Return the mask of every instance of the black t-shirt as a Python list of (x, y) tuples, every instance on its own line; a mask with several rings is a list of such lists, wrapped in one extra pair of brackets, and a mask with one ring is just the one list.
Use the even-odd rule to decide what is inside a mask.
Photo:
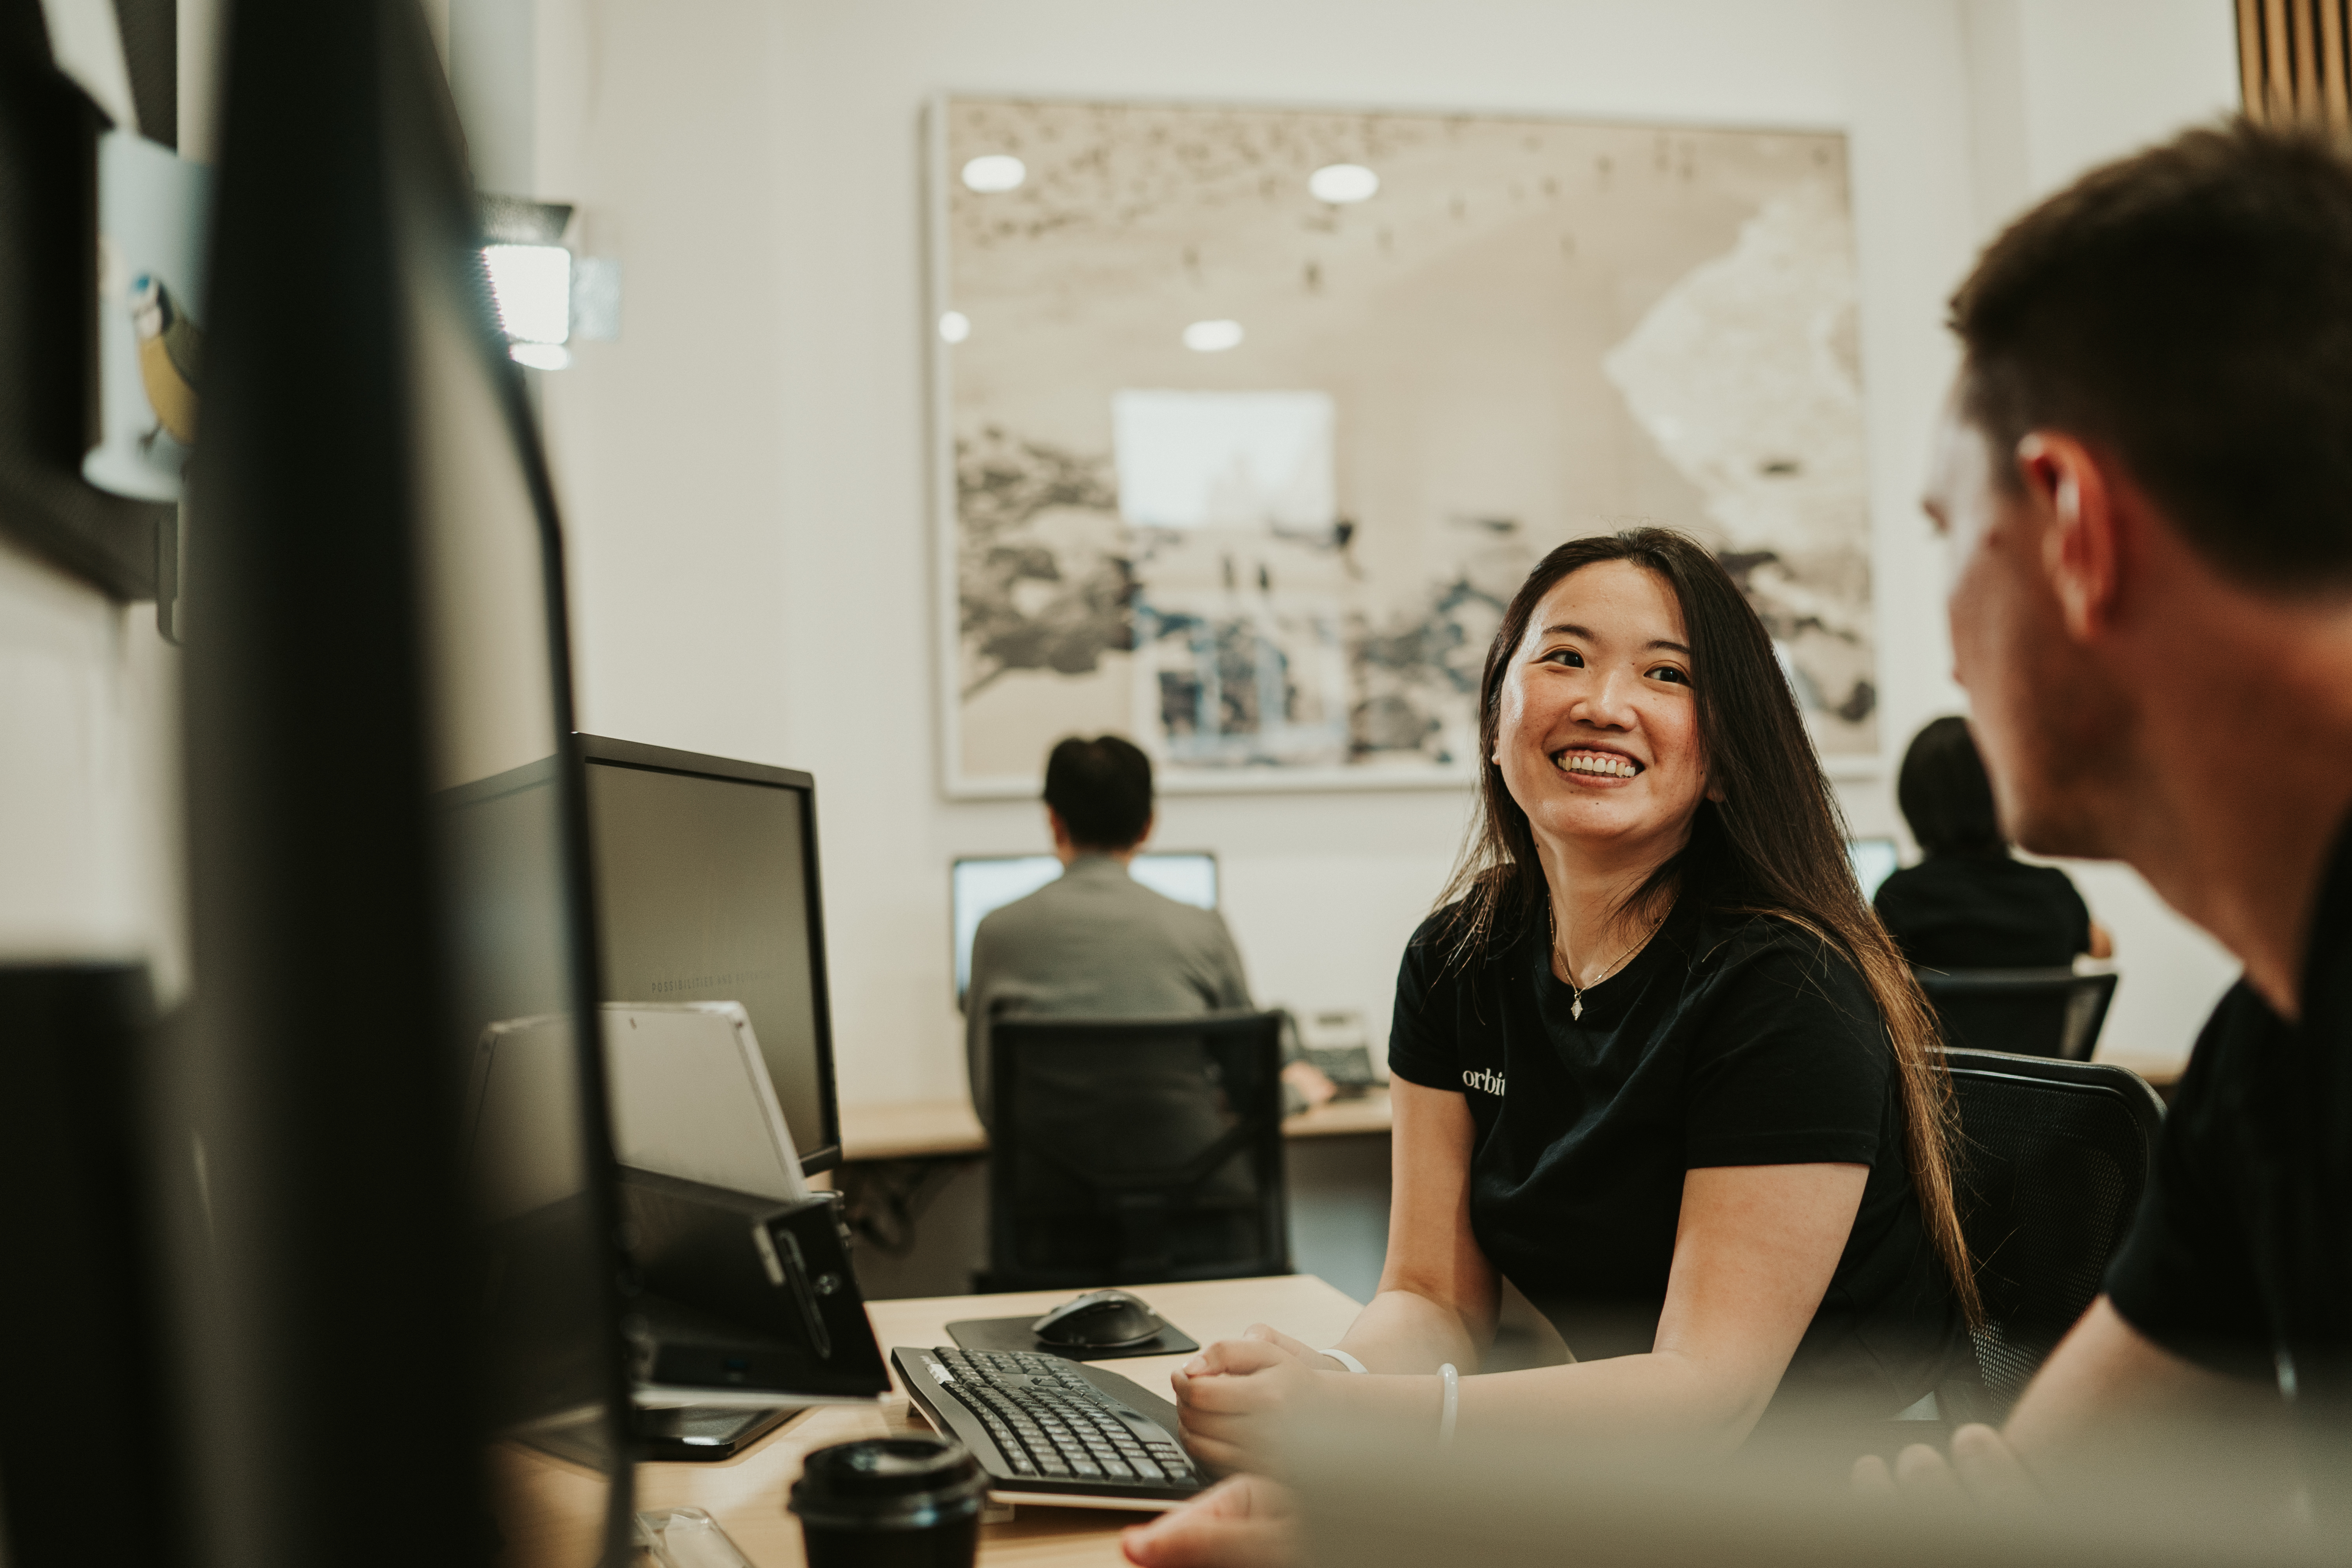
[(1942, 854), (1891, 874), (1873, 900), (1881, 919), (1912, 964), (1939, 970), (2063, 967), (2090, 948), (2089, 910), (2067, 876), (2056, 868), (2030, 865), (2006, 856)]
[(1799, 1391), (1847, 1415), (1888, 1417), (1973, 1363), (1948, 1275), (1924, 1230), (1906, 1166), (1897, 1076), (1873, 994), (1850, 962), (1790, 923), (1764, 917), (1717, 917), (1678, 906), (1643, 953), (1584, 995), (1582, 1018), (1571, 1017), (1572, 991), (1552, 973), (1542, 932), (1498, 942), (1483, 961), (1450, 966), (1440, 915), (1417, 931), (1402, 964), (1390, 1050), (1392, 1073), (1412, 1083), (1465, 1095), (1475, 1124), (1470, 1205), (1473, 1231), (1486, 1258), (1553, 1321), (1580, 1360), (1649, 1352), (1665, 1294), (1688, 1168), (1844, 1162), (1870, 1165), (1863, 1203), (1831, 1285), (1784, 1377), (1777, 1402)]
[(2130, 1234), (2110, 1265), (2105, 1285), (2114, 1307), (2143, 1334), (2175, 1353), (2217, 1370), (2276, 1380), (2302, 1415), (2352, 1421), (2352, 826), (2336, 843), (2317, 901), (2303, 978), (2301, 1022), (2287, 1024), (2242, 980), (2226, 994), (2202, 1031), (2163, 1129), (2155, 1173)]

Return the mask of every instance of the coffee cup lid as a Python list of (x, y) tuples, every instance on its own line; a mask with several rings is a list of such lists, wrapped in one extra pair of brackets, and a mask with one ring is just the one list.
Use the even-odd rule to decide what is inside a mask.
[(790, 1492), (790, 1507), (805, 1523), (857, 1528), (919, 1528), (977, 1513), (986, 1486), (977, 1460), (960, 1444), (928, 1435), (912, 1434), (835, 1445), (811, 1452)]

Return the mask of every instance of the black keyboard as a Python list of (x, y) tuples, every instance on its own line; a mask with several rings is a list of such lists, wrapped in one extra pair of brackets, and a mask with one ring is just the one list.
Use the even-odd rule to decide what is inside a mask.
[(1208, 1484), (1177, 1442), (1175, 1408), (1127, 1378), (1081, 1363), (1036, 1353), (900, 1347), (891, 1356), (911, 1396), (934, 1426), (965, 1443), (987, 1471), (992, 1493), (1042, 1494), (1141, 1507), (1182, 1501)]

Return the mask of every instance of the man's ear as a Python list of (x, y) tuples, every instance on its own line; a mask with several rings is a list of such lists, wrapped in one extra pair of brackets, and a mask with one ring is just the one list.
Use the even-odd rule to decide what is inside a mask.
[(2117, 507), (2125, 499), (2103, 458), (2075, 437), (2056, 431), (2035, 431), (2021, 438), (2014, 458), (2030, 510), (2042, 529), (2042, 565), (2060, 605), (2068, 634), (2078, 641), (2087, 641), (2112, 623), (2121, 585), (2123, 569), (2122, 524)]

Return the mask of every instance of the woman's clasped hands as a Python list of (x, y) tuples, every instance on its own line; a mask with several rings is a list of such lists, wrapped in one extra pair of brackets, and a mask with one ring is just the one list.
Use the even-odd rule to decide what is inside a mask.
[(1122, 1545), (1129, 1561), (1154, 1568), (1286, 1568), (1298, 1558), (1292, 1500), (1283, 1487), (1260, 1473), (1270, 1467), (1284, 1427), (1313, 1406), (1325, 1373), (1347, 1376), (1319, 1352), (1262, 1323), (1237, 1340), (1214, 1342), (1173, 1375), (1182, 1441), (1196, 1459), (1212, 1468), (1236, 1473), (1191, 1503), (1125, 1534)]
[(1307, 1409), (1324, 1375), (1348, 1375), (1316, 1350), (1262, 1323), (1250, 1327), (1241, 1339), (1214, 1342), (1172, 1376), (1179, 1408), (1181, 1440), (1195, 1458), (1214, 1470), (1231, 1471), (1270, 1469), (1282, 1427)]

